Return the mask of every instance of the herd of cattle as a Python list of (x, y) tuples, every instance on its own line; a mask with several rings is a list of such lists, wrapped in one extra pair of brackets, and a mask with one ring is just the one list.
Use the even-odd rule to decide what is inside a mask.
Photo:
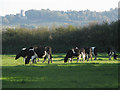
[[(43, 63), (45, 62), (48, 57), (48, 65), (51, 61), (51, 63), (53, 62), (52, 57), (53, 59), (52, 55), (52, 51), (51, 47), (45, 46), (47, 47), (41, 46), (37, 47), (23, 48), (22, 49), (16, 56), (15, 59), (16, 60), (21, 57), (23, 57), (25, 62), (25, 64), (29, 64), (30, 60), (32, 60), (30, 61), (34, 63), (38, 62), (36, 61), (37, 57), (39, 62), (39, 58), (44, 58)], [(92, 58), (93, 56), (95, 57), (94, 60), (98, 59), (97, 58), (97, 49), (96, 47), (84, 48), (80, 48), (76, 47), (74, 48), (73, 48), (69, 50), (68, 51), (64, 59), (64, 62), (72, 62), (73, 58), (76, 57), (77, 57), (77, 62), (81, 61), (82, 60), (83, 60), (83, 63), (85, 60), (89, 61), (89, 57), (90, 58), (92, 62)], [(108, 53), (109, 59), (110, 61), (112, 57), (115, 59), (117, 59), (117, 55), (118, 56), (114, 50), (110, 49), (108, 49)], [(83, 59), (81, 59), (82, 57)]]

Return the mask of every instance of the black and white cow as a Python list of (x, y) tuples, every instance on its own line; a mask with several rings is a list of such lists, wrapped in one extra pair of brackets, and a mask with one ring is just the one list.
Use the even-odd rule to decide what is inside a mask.
[(110, 61), (112, 57), (112, 55), (114, 59), (117, 60), (117, 56), (119, 55), (117, 55), (115, 50), (110, 48), (108, 48), (108, 53), (109, 59)]
[(76, 48), (70, 49), (67, 53), (65, 59), (64, 57), (64, 62), (67, 62), (69, 58), (69, 63), (71, 61), (72, 63), (72, 59), (75, 57), (77, 57), (77, 63), (80, 59), (81, 62), (81, 55), (84, 59), (83, 58), (83, 62), (85, 58), (85, 54), (84, 49), (79, 49), (77, 46)]
[(36, 47), (29, 49), (29, 52), (26, 59), (25, 60), (25, 64), (28, 64), (31, 58), (31, 61), (35, 62), (33, 61), (37, 59), (35, 58), (44, 58), (44, 62), (43, 60), (44, 63), (48, 57), (48, 64), (49, 64), (51, 60), (51, 64), (53, 62), (52, 59), (52, 52), (51, 47), (50, 47), (38, 46), (40, 47)]
[(30, 58), (33, 63), (36, 62), (36, 59), (37, 57), (39, 62), (39, 58), (44, 58), (44, 62), (43, 60), (44, 63), (48, 57), (48, 63), (50, 63), (50, 60), (52, 64), (52, 52), (51, 47), (38, 46), (40, 47), (36, 47), (24, 48), (22, 49), (19, 54), (16, 55), (15, 60), (16, 60), (21, 57), (23, 57), (26, 65), (27, 64), (30, 62)]
[(88, 62), (90, 57), (92, 62), (92, 56), (96, 56), (95, 57), (94, 61), (95, 60), (97, 59), (97, 48), (95, 47), (91, 47), (89, 48), (85, 48), (86, 58)]
[(15, 60), (20, 59), (18, 58), (22, 57), (24, 58), (24, 62), (27, 55), (28, 55), (29, 49), (30, 48), (27, 48), (23, 47), (20, 52), (16, 55)]

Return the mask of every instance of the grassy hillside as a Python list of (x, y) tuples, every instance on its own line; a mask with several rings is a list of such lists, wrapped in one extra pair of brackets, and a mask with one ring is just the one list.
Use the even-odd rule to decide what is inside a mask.
[(14, 60), (15, 56), (16, 55), (2, 55), (2, 78), (3, 88), (117, 88), (118, 86), (118, 63), (119, 59), (117, 60), (108, 60), (107, 54), (106, 54), (100, 53), (102, 54), (99, 54), (98, 60), (94, 61), (88, 61), (90, 62), (85, 61), (85, 63), (82, 62), (76, 63), (76, 58), (73, 59), (75, 60), (71, 63), (64, 63), (63, 60), (65, 54), (54, 54), (53, 57), (53, 64), (49, 64), (48, 66), (47, 62), (43, 63), (42, 64), (43, 59), (41, 59), (39, 60), (41, 61), (36, 64), (32, 64), (24, 65), (23, 58), (20, 58), (20, 59), (16, 61)]

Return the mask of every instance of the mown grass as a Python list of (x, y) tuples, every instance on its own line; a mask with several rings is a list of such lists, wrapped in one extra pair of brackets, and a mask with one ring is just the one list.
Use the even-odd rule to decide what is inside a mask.
[(39, 60), (41, 61), (36, 64), (32, 64), (24, 65), (23, 58), (18, 59), (20, 60), (15, 60), (15, 55), (2, 55), (2, 84), (3, 88), (118, 88), (118, 71), (119, 59), (117, 60), (108, 60), (107, 54), (101, 53), (96, 61), (88, 61), (90, 62), (85, 61), (84, 63), (82, 62), (76, 63), (76, 58), (73, 59), (75, 60), (71, 63), (64, 63), (64, 60), (65, 54), (53, 54), (53, 64), (47, 64), (47, 62), (43, 63), (42, 64), (43, 59), (41, 59)]

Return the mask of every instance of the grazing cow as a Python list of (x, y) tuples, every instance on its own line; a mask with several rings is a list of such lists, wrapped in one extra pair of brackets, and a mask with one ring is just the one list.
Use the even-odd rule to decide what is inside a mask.
[(72, 62), (73, 57), (77, 57), (77, 63), (81, 58), (81, 53), (79, 48), (77, 46), (76, 48), (70, 49), (67, 53), (65, 59), (64, 57), (64, 62), (67, 62), (68, 60), (69, 57), (69, 63), (71, 61)]
[(110, 48), (108, 48), (108, 53), (109, 59), (110, 61), (112, 57), (112, 55), (114, 59), (117, 60), (117, 56), (119, 55), (117, 55), (115, 50)]
[(22, 50), (16, 55), (15, 60), (16, 60), (21, 57), (23, 57), (25, 62), (25, 57), (26, 57), (29, 51), (29, 48), (24, 48), (26, 47), (22, 48)]
[(94, 54), (95, 58), (94, 60), (98, 59), (97, 58), (97, 51), (96, 47), (91, 47), (89, 48), (85, 48), (86, 56), (87, 61), (89, 61), (89, 59), (90, 57), (92, 62), (92, 57)]
[(29, 49), (29, 52), (26, 59), (25, 60), (25, 64), (28, 64), (31, 58), (31, 61), (35, 62), (33, 61), (37, 59), (35, 58), (44, 58), (44, 61), (42, 62), (45, 62), (48, 56), (48, 65), (50, 62), (50, 60), (52, 64), (52, 52), (51, 47), (47, 47), (39, 46), (40, 47), (36, 47)]

